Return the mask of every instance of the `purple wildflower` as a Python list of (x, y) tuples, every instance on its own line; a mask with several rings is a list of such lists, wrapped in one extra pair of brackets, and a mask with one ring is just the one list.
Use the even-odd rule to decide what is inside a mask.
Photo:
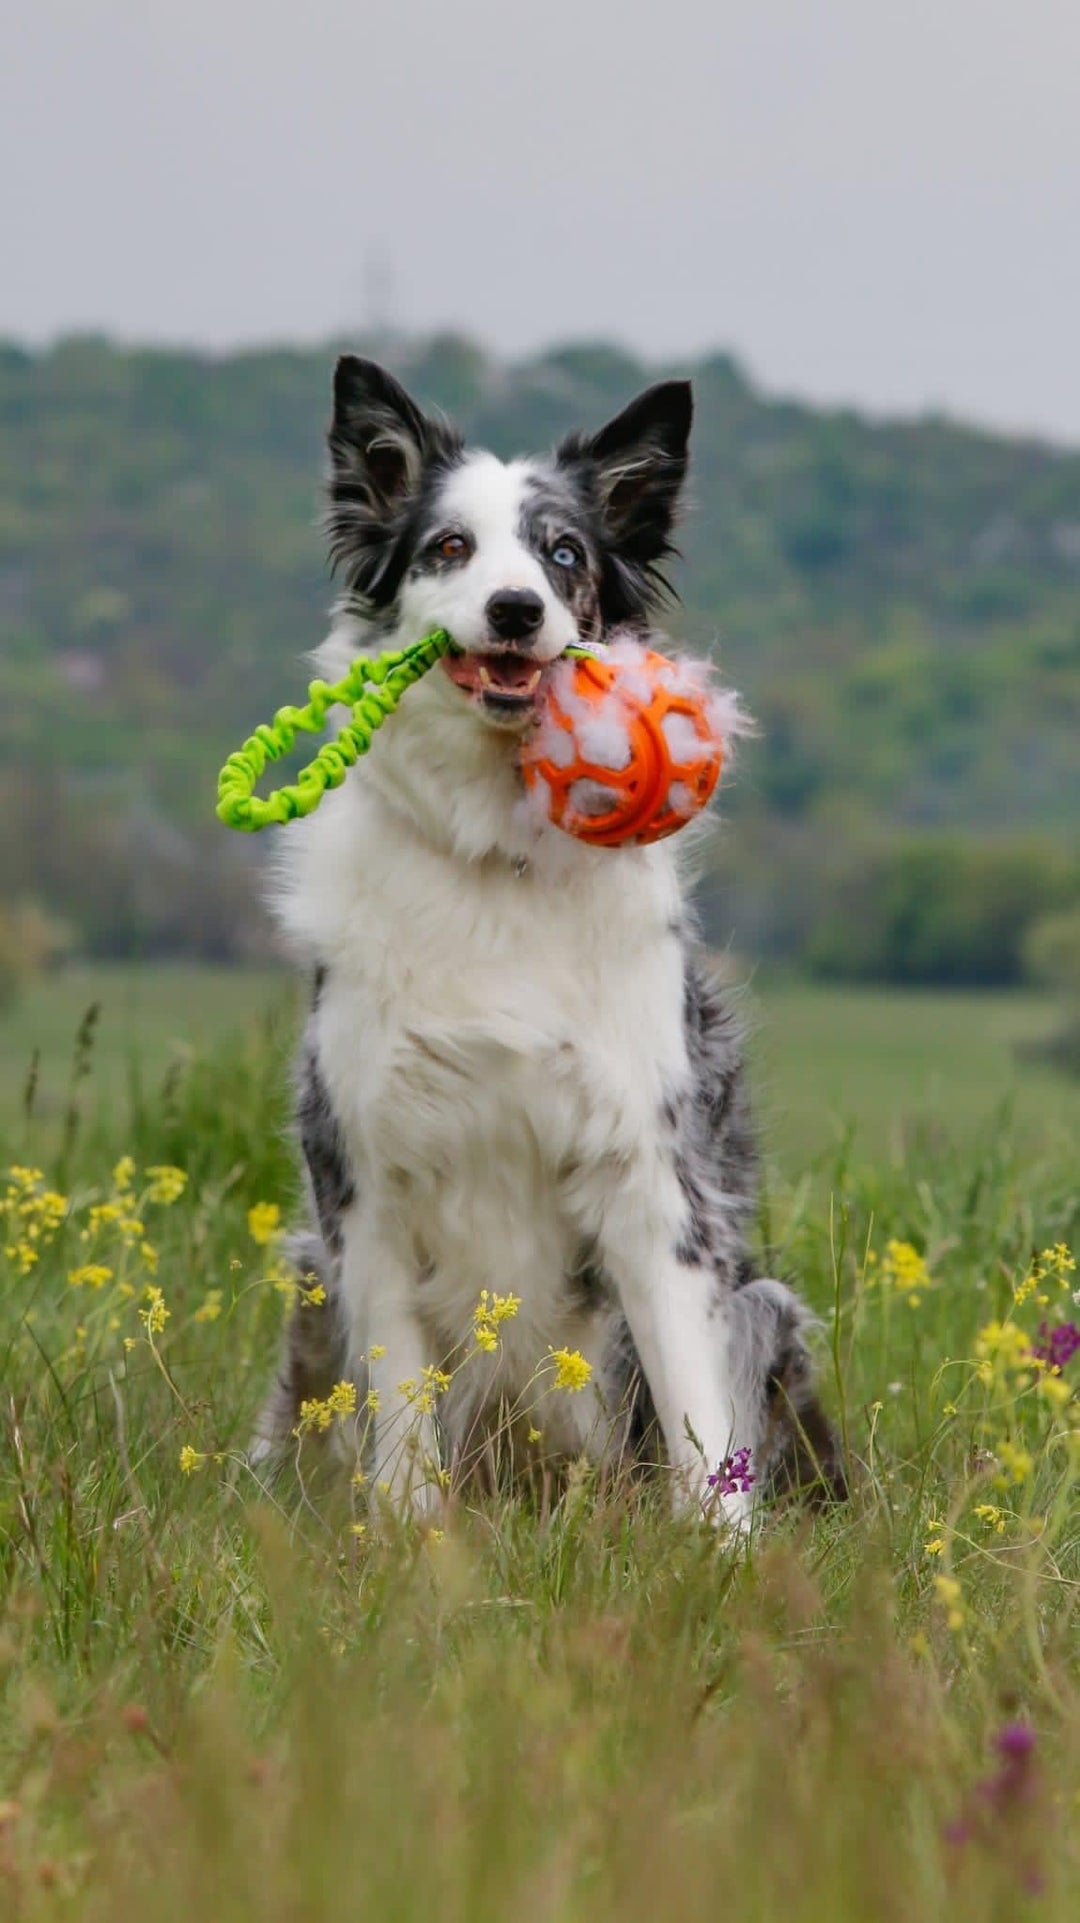
[(749, 1493), (756, 1479), (750, 1468), (752, 1451), (748, 1446), (731, 1453), (707, 1479), (708, 1488), (720, 1496)]
[(1058, 1371), (1062, 1371), (1080, 1348), (1080, 1328), (1073, 1322), (1062, 1323), (1052, 1328), (1044, 1321), (1039, 1327), (1039, 1339), (1032, 1347), (1031, 1353), (1035, 1359)]
[(998, 1754), (1003, 1758), (1018, 1762), (1029, 1757), (1035, 1746), (1035, 1733), (1029, 1724), (1021, 1722), (1012, 1722), (1003, 1726), (994, 1739), (994, 1746)]
[(1038, 1894), (1044, 1883), (1037, 1859), (1025, 1839), (1030, 1826), (1032, 1811), (1038, 1808), (1040, 1787), (1035, 1732), (1027, 1723), (1016, 1721), (1005, 1724), (995, 1735), (993, 1745), (1000, 1765), (974, 1785), (957, 1817), (943, 1827), (944, 1842), (956, 1850), (972, 1845), (991, 1851), (1000, 1847), (1003, 1836), (1010, 1833), (1019, 1847), (1014, 1859), (1019, 1877), (1027, 1891)]

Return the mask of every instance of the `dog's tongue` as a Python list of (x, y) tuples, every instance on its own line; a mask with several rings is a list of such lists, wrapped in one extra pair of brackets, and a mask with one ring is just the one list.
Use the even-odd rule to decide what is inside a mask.
[(458, 685), (471, 691), (477, 691), (486, 686), (503, 693), (525, 696), (532, 692), (539, 679), (538, 664), (521, 655), (501, 651), (488, 654), (463, 654), (444, 657), (444, 665), (451, 679)]

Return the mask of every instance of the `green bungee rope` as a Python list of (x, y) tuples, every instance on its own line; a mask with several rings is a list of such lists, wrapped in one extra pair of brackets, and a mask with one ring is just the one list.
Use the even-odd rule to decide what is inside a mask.
[[(340, 786), (347, 772), (369, 748), (374, 735), (410, 685), (429, 671), (444, 654), (459, 651), (446, 629), (436, 629), (418, 643), (373, 658), (358, 656), (343, 679), (333, 685), (317, 679), (309, 685), (309, 701), (305, 707), (284, 706), (229, 756), (218, 778), (217, 817), (227, 826), (250, 833), (312, 814), (328, 789)], [(291, 752), (298, 732), (322, 733), (330, 707), (339, 704), (352, 708), (352, 717), (299, 774), (295, 783), (281, 787), (263, 799), (254, 795), (254, 789), (267, 764)], [(566, 656), (587, 656), (593, 650), (584, 644), (571, 644), (563, 651)]]
[[(349, 768), (369, 749), (373, 736), (409, 686), (430, 670), (454, 645), (448, 633), (439, 628), (418, 643), (371, 658), (357, 657), (343, 679), (334, 685), (318, 679), (309, 684), (309, 704), (300, 708), (289, 705), (279, 708), (270, 724), (262, 724), (228, 759), (218, 779), (217, 817), (227, 826), (251, 833), (273, 823), (282, 824), (314, 812), (326, 791), (341, 784)], [(268, 763), (290, 753), (298, 732), (319, 733), (324, 729), (328, 710), (338, 703), (352, 708), (352, 717), (299, 774), (295, 783), (279, 788), (264, 799), (254, 796), (254, 787)]]

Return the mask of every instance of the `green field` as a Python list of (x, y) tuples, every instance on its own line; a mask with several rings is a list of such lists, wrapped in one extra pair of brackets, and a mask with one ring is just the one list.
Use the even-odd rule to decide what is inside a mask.
[[(272, 1368), (291, 1280), (248, 1221), (255, 1203), (289, 1204), (294, 1180), (284, 1122), (284, 1067), (292, 1022), (280, 979), (168, 972), (83, 972), (45, 983), (0, 1025), (8, 1141), (25, 1169), (0, 1189), (0, 1916), (21, 1923), (256, 1923), (327, 1923), (352, 1914), (399, 1923), (668, 1923), (1073, 1923), (1080, 1883), (1080, 1353), (1055, 1377), (1031, 1359), (1041, 1329), (1078, 1321), (1077, 1090), (1015, 1066), (1011, 1046), (1052, 1019), (1046, 1006), (1004, 998), (853, 995), (767, 986), (754, 996), (755, 1052), (775, 1172), (762, 1216), (762, 1265), (798, 1277), (821, 1316), (821, 1380), (846, 1442), (854, 1489), (841, 1509), (763, 1514), (749, 1547), (668, 1513), (662, 1488), (601, 1487), (578, 1465), (566, 1485), (501, 1497), (454, 1492), (437, 1531), (389, 1515), (377, 1491), (326, 1481), (306, 1452), (266, 1491), (245, 1466), (242, 1447)], [(69, 1123), (73, 1031), (92, 999), (103, 1011)], [(20, 1097), (33, 1047), (41, 1067), (28, 1133)]]
[(97, 1009), (90, 1055), (90, 1072), (78, 1089), (79, 1105), (88, 1118), (104, 1116), (117, 1127), (136, 1090), (155, 1088), (172, 1065), (187, 1062), (197, 1053), (209, 1053), (263, 1010), (291, 998), (291, 985), (286, 975), (164, 964), (157, 966), (78, 966), (36, 982), (13, 1006), (0, 1012), (0, 1129), (10, 1140), (24, 1138), (28, 1082), (34, 1081), (32, 1135), (39, 1131), (46, 1141), (57, 1134), (69, 1106), (76, 1035), (89, 1010)]
[(828, 1157), (840, 1137), (853, 1128), (857, 1154), (899, 1160), (914, 1127), (938, 1127), (968, 1138), (1007, 1101), (1021, 1132), (1039, 1140), (1073, 1138), (1080, 1132), (1080, 1086), (1050, 1069), (1018, 1061), (1017, 1046), (1046, 1037), (1059, 1015), (1045, 998), (1017, 993), (943, 992), (763, 985), (753, 1001), (756, 1085), (766, 1142), (792, 1172), (813, 1158)]

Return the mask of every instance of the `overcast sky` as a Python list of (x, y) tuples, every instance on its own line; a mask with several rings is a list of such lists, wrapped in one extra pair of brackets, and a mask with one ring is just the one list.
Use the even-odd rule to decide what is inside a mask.
[(126, 338), (213, 344), (326, 337), (378, 316), (416, 329), (451, 323), (512, 354), (560, 339), (611, 336), (671, 367), (704, 347), (731, 347), (769, 389), (904, 413), (931, 407), (1080, 441), (1080, 0), (525, 0), (395, 0), (18, 0), (6, 16), (0, 53), (0, 334), (41, 341), (70, 328), (105, 328)]

